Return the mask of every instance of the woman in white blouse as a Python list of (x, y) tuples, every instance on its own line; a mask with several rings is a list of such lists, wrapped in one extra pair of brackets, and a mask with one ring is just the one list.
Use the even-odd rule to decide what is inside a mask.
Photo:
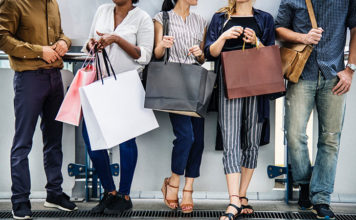
[[(150, 61), (153, 48), (154, 32), (153, 22), (148, 14), (139, 8), (134, 6), (139, 0), (113, 0), (113, 4), (105, 4), (99, 7), (95, 15), (91, 29), (88, 42), (83, 49), (89, 51), (95, 46), (102, 50), (106, 50), (114, 69), (117, 74), (135, 69), (141, 72), (146, 64)], [(89, 139), (86, 127), (84, 121), (83, 126), (83, 137), (91, 159), (104, 189), (104, 196), (100, 203), (92, 209), (92, 213), (118, 214), (124, 211), (132, 208), (132, 203), (129, 195), (132, 182), (137, 161), (137, 146), (134, 138), (120, 145), (120, 160), (121, 164), (120, 171), (120, 185), (117, 192), (111, 172), (109, 156), (107, 150), (95, 151), (91, 150)]]

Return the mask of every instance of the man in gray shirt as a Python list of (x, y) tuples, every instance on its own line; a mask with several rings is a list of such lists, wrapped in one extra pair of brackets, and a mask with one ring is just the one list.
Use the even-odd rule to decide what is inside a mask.
[[(330, 196), (333, 191), (341, 134), (345, 112), (346, 94), (350, 89), (353, 75), (356, 69), (356, 0), (342, 0), (338, 1), (326, 0), (312, 0), (316, 18), (319, 28), (312, 29), (305, 0), (282, 0), (276, 21), (277, 36), (280, 40), (293, 43), (299, 43), (313, 45), (314, 49), (306, 65), (298, 83), (289, 82), (286, 97), (286, 114), (285, 121), (290, 162), (292, 167), (293, 179), (301, 188), (298, 204), (303, 208), (310, 209), (313, 205), (313, 212), (321, 219), (334, 219), (335, 215), (330, 209)], [(307, 122), (315, 105), (318, 112), (319, 126), (318, 151), (313, 171), (309, 159), (306, 130)], [(348, 64), (346, 68), (344, 62), (344, 50), (348, 27), (351, 31), (350, 54)]]

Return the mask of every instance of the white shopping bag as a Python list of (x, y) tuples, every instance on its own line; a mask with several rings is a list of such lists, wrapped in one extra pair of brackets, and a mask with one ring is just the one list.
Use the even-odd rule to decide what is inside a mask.
[(100, 80), (84, 87), (80, 88), (81, 103), (91, 145), (92, 150), (97, 150), (108, 149), (159, 127), (158, 123), (152, 110), (144, 108), (145, 92), (137, 71), (135, 70), (115, 75), (116, 79), (112, 76), (104, 79), (103, 84)]

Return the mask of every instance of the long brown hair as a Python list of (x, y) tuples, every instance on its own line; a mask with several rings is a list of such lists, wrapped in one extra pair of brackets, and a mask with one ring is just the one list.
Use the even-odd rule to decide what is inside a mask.
[[(217, 11), (217, 13), (225, 13), (227, 17), (228, 21), (230, 19), (232, 15), (236, 13), (237, 9), (237, 1), (235, 0), (228, 0), (228, 6), (222, 8)], [(255, 2), (255, 0), (252, 1)]]

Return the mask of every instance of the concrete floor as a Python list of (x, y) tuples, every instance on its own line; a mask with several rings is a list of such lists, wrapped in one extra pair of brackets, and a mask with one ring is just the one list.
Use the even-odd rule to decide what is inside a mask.
[[(281, 201), (257, 201), (251, 200), (251, 205), (253, 205), (256, 211), (273, 211), (282, 212), (299, 211), (297, 206), (295, 202), (293, 202), (289, 205), (287, 205)], [(133, 202), (134, 206), (134, 210), (168, 210), (161, 200), (157, 199), (134, 199)], [(201, 199), (203, 200), (195, 199), (195, 210), (224, 210), (229, 202), (226, 200), (211, 200)], [(356, 203), (335, 203), (331, 205), (335, 213), (344, 214), (356, 214)], [(96, 202), (76, 202), (80, 210), (89, 210), (96, 205)], [(32, 200), (32, 210), (49, 210), (43, 207), (43, 200), (37, 200)], [(11, 204), (9, 200), (0, 200), (0, 211), (11, 211)]]

